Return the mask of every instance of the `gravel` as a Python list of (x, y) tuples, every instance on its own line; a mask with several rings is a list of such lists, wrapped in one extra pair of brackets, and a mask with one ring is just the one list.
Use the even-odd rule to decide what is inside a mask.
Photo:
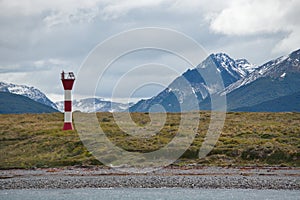
[(300, 190), (300, 172), (298, 168), (231, 168), (209, 167), (195, 168), (168, 168), (145, 174), (132, 174), (116, 171), (112, 169), (102, 168), (94, 168), (90, 169), (82, 168), (47, 169), (25, 170), (0, 170), (0, 189), (48, 189), (87, 188), (161, 188), (165, 187), (198, 188), (231, 188), (254, 189), (287, 189)]

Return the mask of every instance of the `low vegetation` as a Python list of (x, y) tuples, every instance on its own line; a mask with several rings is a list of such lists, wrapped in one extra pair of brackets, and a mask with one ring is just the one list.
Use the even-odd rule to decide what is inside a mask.
[[(199, 150), (204, 140), (210, 121), (210, 112), (200, 112), (199, 126), (194, 139), (191, 145), (180, 158), (173, 164), (178, 166), (187, 165), (206, 165), (229, 166), (300, 166), (300, 113), (247, 113), (233, 112), (227, 113), (224, 127), (220, 136), (212, 151), (205, 158), (198, 159)], [(0, 114), (0, 169), (72, 166), (79, 166), (102, 165), (85, 147), (76, 131), (62, 131), (63, 121), (63, 113), (53, 113), (49, 114)], [(128, 151), (137, 152), (151, 152), (160, 149), (170, 142), (176, 135), (178, 131), (180, 119), (180, 114), (176, 113), (168, 113), (166, 121), (160, 130), (151, 135), (144, 135), (141, 137), (135, 134), (129, 134), (123, 131), (115, 122), (114, 117), (111, 113), (97, 113), (98, 120), (100, 125), (112, 143)], [(132, 113), (131, 116), (135, 123), (141, 128), (147, 126), (150, 122), (149, 113)], [(115, 159), (113, 155), (107, 154), (105, 159)]]

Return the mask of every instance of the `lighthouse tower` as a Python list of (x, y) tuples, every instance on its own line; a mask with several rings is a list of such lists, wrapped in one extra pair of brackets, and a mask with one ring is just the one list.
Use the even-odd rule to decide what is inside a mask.
[(63, 71), (62, 70), (61, 77), (62, 82), (64, 89), (64, 123), (63, 130), (73, 130), (72, 119), (72, 103), (71, 92), (75, 79), (73, 72), (70, 72), (66, 73)]

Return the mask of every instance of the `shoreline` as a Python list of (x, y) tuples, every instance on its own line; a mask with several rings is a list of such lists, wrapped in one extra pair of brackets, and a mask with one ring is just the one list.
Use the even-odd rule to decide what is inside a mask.
[[(187, 188), (232, 189), (269, 189), (300, 190), (300, 168), (284, 167), (167, 167), (153, 172), (145, 173), (128, 173), (116, 170), (111, 168), (101, 167), (81, 168), (77, 167), (65, 167), (63, 168), (52, 168), (28, 170), (18, 169), (4, 170), (0, 170), (0, 190), (15, 189), (62, 189), (85, 188)], [(129, 171), (134, 171), (134, 169), (125, 169)]]

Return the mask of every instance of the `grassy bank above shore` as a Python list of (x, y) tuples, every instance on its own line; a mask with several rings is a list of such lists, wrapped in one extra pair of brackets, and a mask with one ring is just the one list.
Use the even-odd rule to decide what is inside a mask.
[[(205, 138), (210, 121), (210, 112), (200, 112), (199, 126), (192, 144), (185, 152), (173, 165), (181, 165), (194, 164), (201, 165), (234, 166), (256, 165), (263, 166), (269, 165), (276, 166), (300, 166), (300, 113), (227, 113), (224, 127), (220, 136), (212, 151), (204, 158), (198, 159), (199, 150)], [(82, 143), (76, 131), (62, 131), (63, 121), (63, 113), (55, 113), (51, 114), (0, 114), (0, 169), (19, 168), (48, 167), (55, 167), (76, 165), (85, 166), (102, 164), (85, 147)], [(100, 125), (112, 143), (128, 151), (135, 152), (151, 152), (160, 149), (170, 142), (176, 135), (178, 131), (181, 115), (177, 113), (171, 113), (167, 114), (166, 121), (160, 130), (151, 135), (144, 135), (140, 137), (137, 135), (125, 133), (116, 123), (111, 113), (97, 113), (98, 120)], [(133, 113), (132, 117), (134, 121), (141, 129), (150, 124), (149, 113)], [(117, 159), (108, 153), (103, 159), (108, 160)], [(174, 152), (177, 146), (174, 146)]]

